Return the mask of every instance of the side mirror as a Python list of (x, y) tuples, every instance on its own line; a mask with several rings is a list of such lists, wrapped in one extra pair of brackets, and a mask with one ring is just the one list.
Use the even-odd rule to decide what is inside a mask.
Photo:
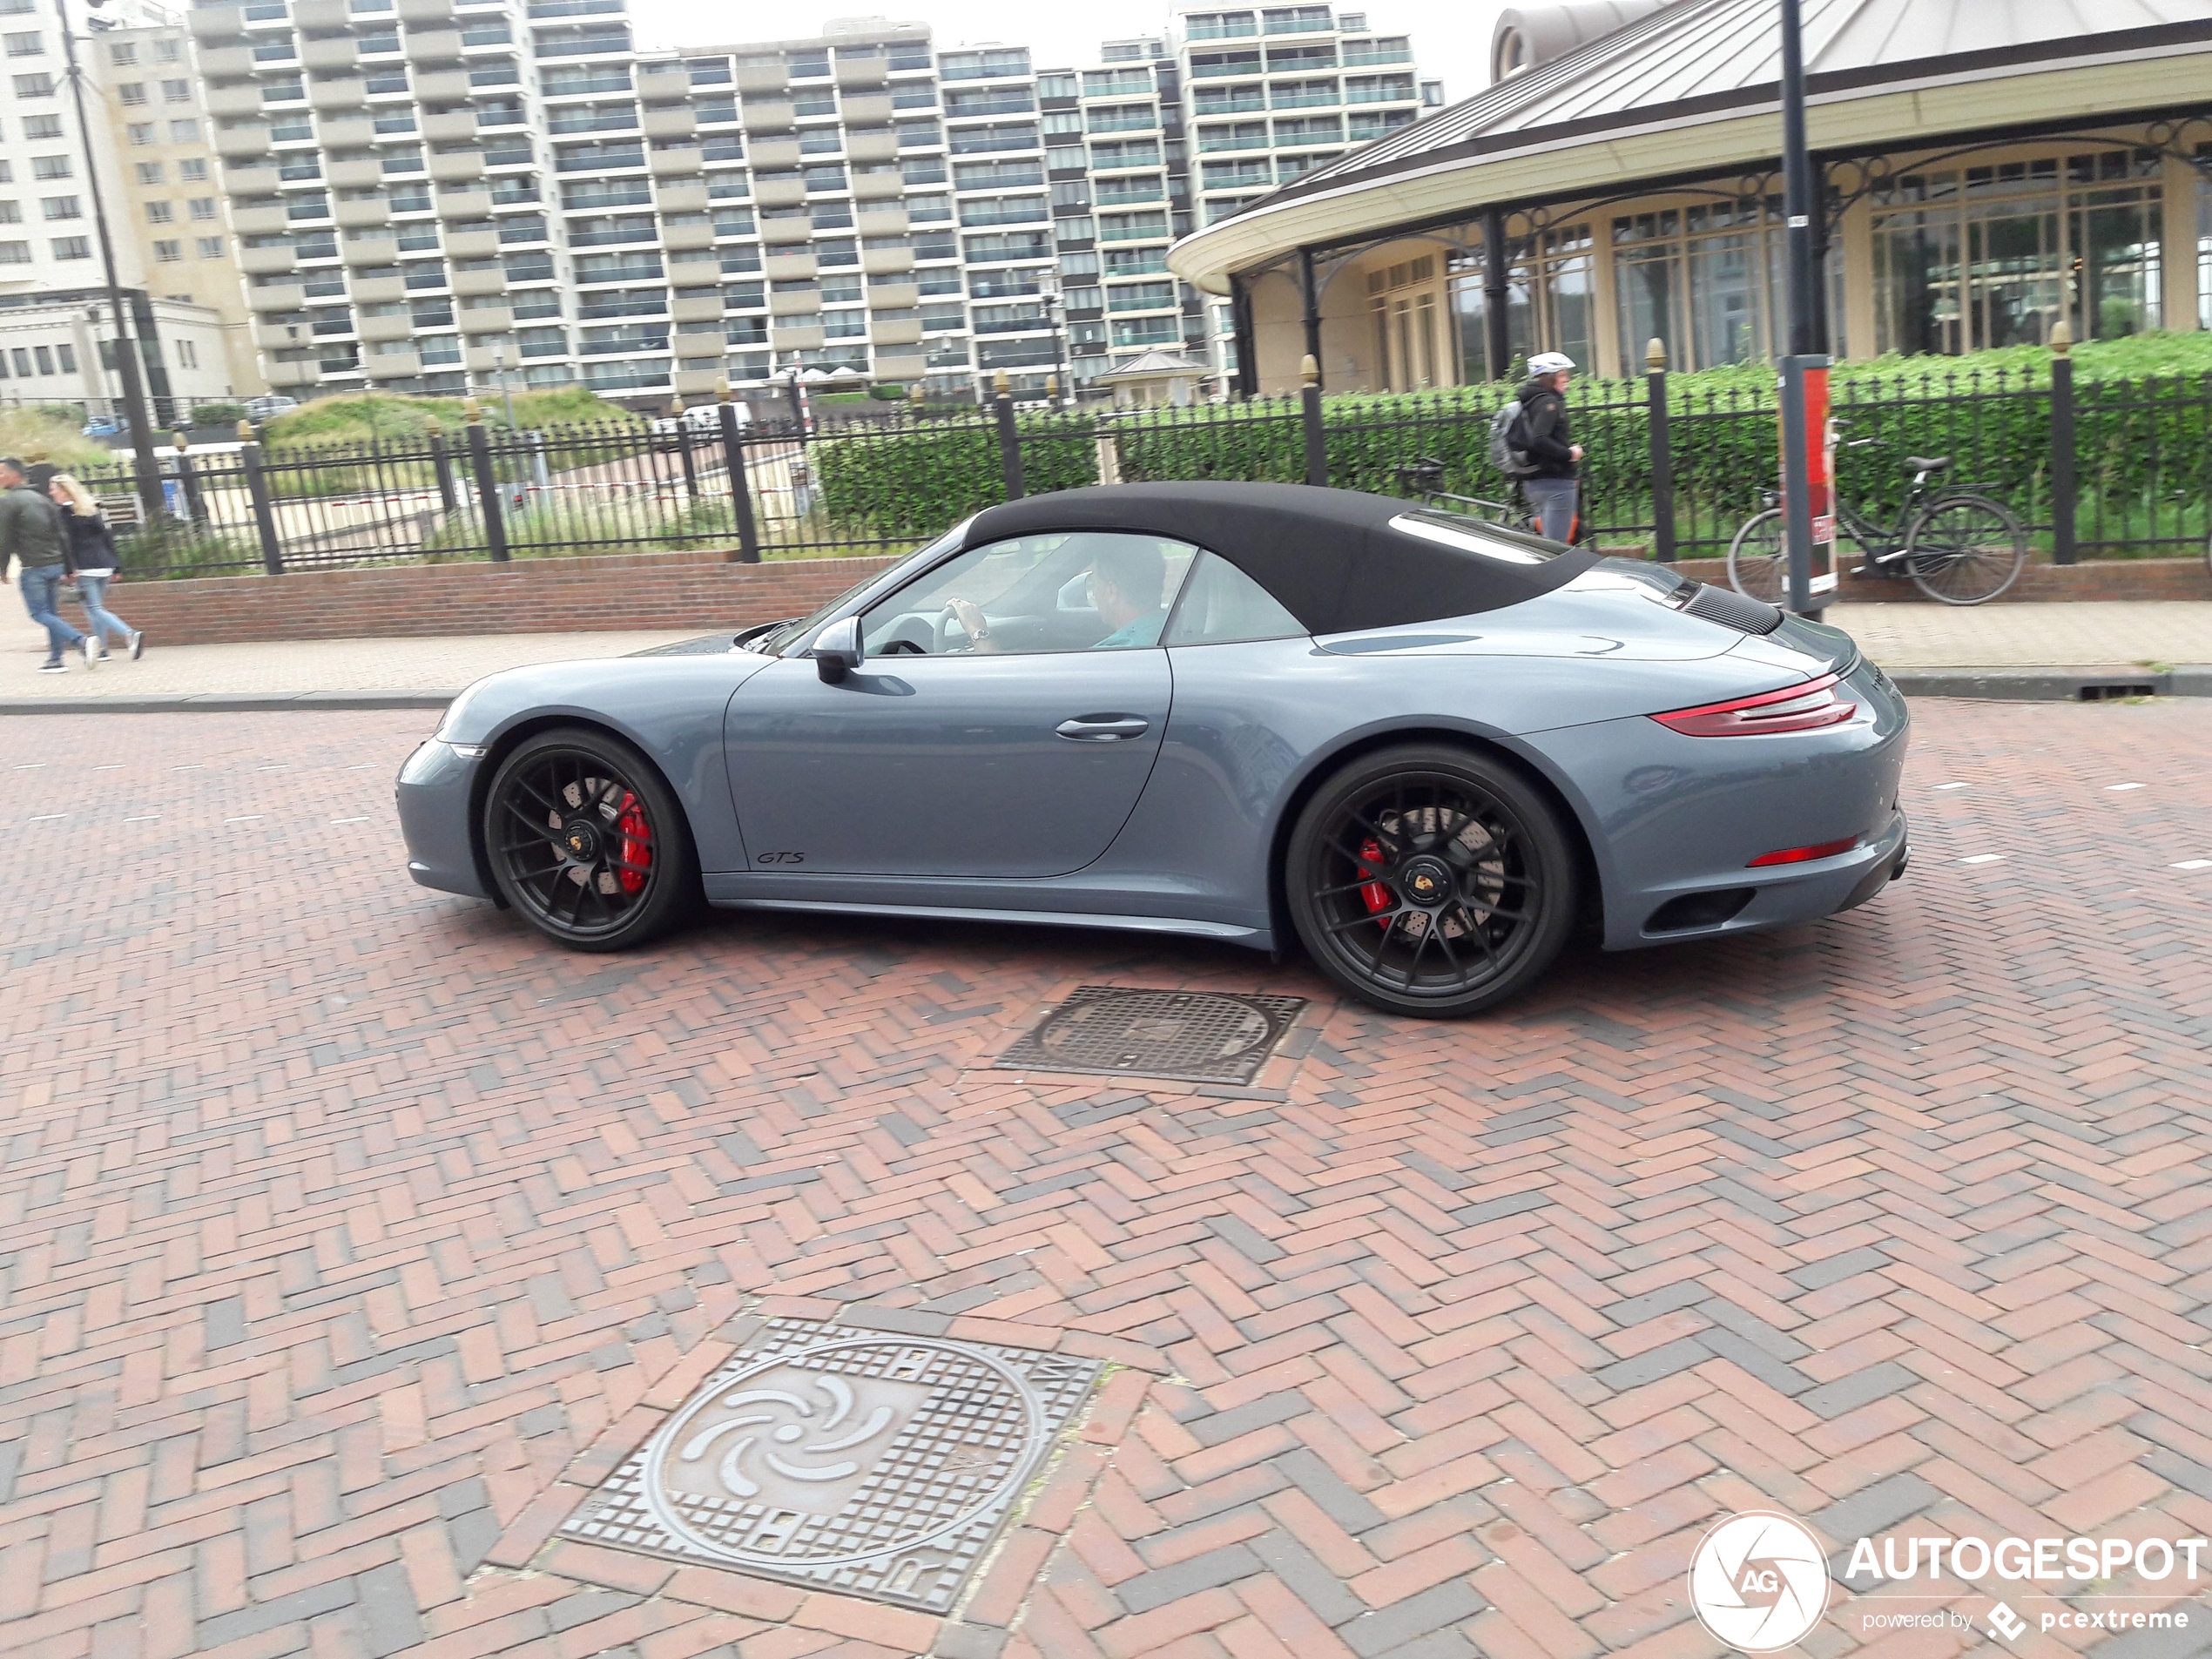
[(829, 624), (819, 632), (806, 655), (816, 660), (819, 678), (827, 684), (839, 684), (861, 665), (864, 658), (859, 616), (851, 616)]

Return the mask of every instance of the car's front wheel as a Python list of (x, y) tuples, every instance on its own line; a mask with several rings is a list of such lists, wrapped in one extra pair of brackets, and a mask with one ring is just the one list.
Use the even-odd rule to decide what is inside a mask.
[(1362, 757), (1326, 781), (1309, 801), (1291, 833), (1285, 871), (1287, 899), (1296, 928), (1317, 966), (1349, 992), (1392, 1012), (1434, 1017), (1464, 1016), (1519, 994), (1544, 973), (1568, 937), (1576, 910), (1577, 867), (1568, 834), (1552, 804), (1511, 768), (1479, 752), (1439, 745), (1407, 745)]
[(610, 952), (645, 943), (689, 911), (699, 891), (695, 857), (683, 813), (658, 772), (630, 745), (580, 726), (539, 732), (519, 744), (499, 765), (485, 797), (484, 840), (501, 895), (539, 932), (571, 949)]

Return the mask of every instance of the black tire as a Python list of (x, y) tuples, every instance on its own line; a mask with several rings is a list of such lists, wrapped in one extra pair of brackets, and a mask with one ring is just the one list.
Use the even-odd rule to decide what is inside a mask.
[(1955, 493), (1938, 498), (1915, 516), (1905, 535), (1905, 565), (1914, 583), (1929, 597), (1951, 605), (1973, 605), (1994, 599), (2011, 587), (2027, 561), (2027, 531), (2007, 508), (1986, 496)]
[(568, 948), (590, 952), (618, 951), (647, 943), (695, 909), (700, 892), (696, 857), (683, 812), (656, 769), (631, 745), (588, 727), (563, 727), (536, 734), (518, 745), (499, 765), (485, 796), (483, 831), (489, 861), (502, 897), (538, 932)]
[(1731, 542), (1726, 559), (1730, 583), (1739, 593), (1778, 607), (1787, 607), (1788, 577), (1785, 516), (1781, 509), (1770, 509), (1744, 522)]
[(1423, 743), (1380, 751), (1352, 762), (1320, 786), (1299, 816), (1287, 848), (1284, 880), (1293, 923), (1315, 965), (1347, 992), (1392, 1013), (1454, 1018), (1490, 1008), (1521, 993), (1545, 972), (1571, 931), (1577, 908), (1577, 863), (1569, 837), (1552, 804), (1510, 767), (1472, 750)]

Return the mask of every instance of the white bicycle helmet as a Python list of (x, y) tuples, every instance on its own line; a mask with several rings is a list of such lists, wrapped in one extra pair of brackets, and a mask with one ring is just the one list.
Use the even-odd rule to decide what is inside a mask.
[(1527, 361), (1527, 370), (1533, 375), (1545, 375), (1562, 372), (1574, 372), (1576, 367), (1572, 359), (1562, 353), (1543, 352), (1532, 355)]

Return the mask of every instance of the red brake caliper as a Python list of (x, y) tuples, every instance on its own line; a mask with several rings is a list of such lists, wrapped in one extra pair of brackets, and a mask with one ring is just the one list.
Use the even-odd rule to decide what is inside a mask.
[[(1380, 915), (1395, 908), (1389, 887), (1380, 881), (1371, 881), (1359, 887), (1359, 896), (1372, 914)], [(1384, 861), (1379, 842), (1371, 838), (1363, 841), (1360, 849), (1361, 862), (1368, 868), (1380, 867)]]
[(624, 865), (642, 867), (623, 867), (617, 872), (620, 884), (626, 893), (634, 894), (642, 889), (646, 879), (645, 867), (651, 865), (651, 853), (650, 841), (644, 839), (650, 833), (645, 818), (634, 792), (624, 791), (617, 826), (620, 836), (619, 856)]

